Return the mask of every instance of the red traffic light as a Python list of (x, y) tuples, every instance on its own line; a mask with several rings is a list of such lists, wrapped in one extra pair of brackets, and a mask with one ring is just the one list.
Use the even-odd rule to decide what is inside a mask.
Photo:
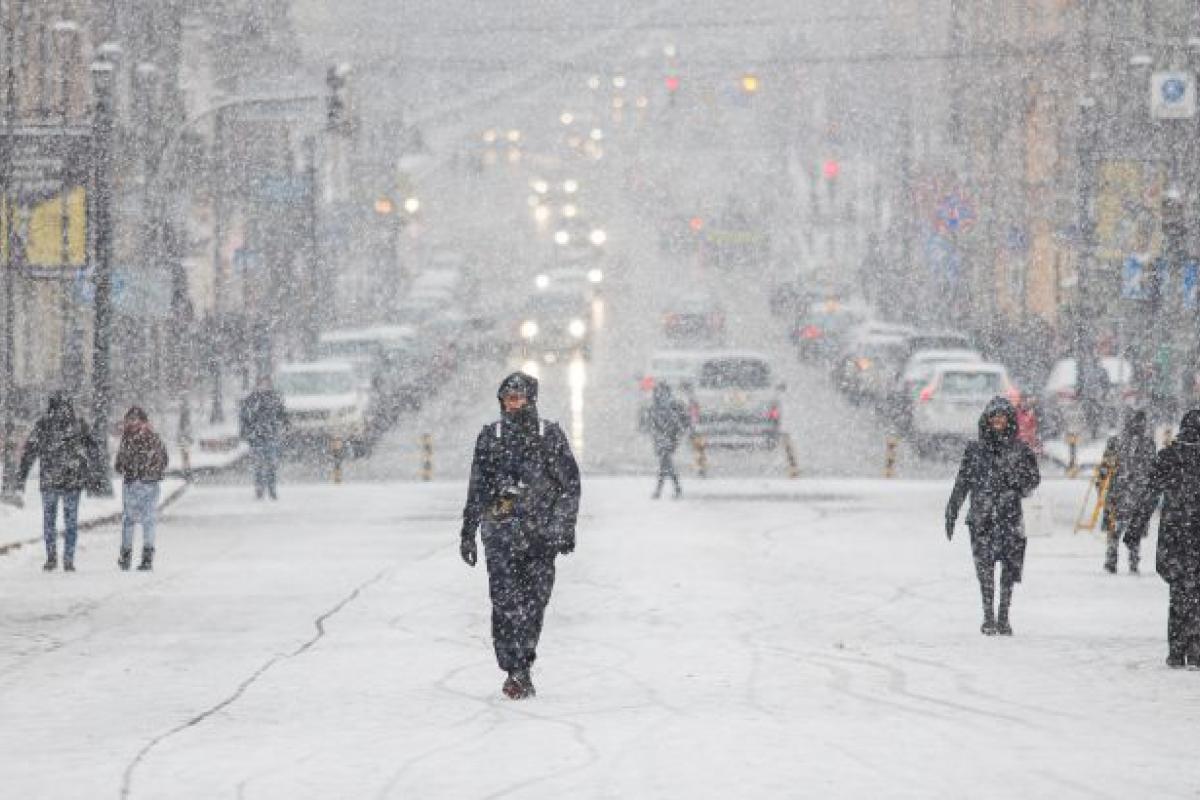
[(704, 225), (704, 221), (699, 217), (692, 217), (689, 221), (689, 226), (692, 230), (697, 232), (701, 230)]
[(679, 77), (673, 75), (666, 77), (665, 82), (666, 87), (669, 92), (674, 92), (678, 90), (680, 83)]
[(823, 163), (822, 171), (824, 176), (827, 180), (834, 180), (840, 175), (840, 164), (837, 160), (829, 159)]

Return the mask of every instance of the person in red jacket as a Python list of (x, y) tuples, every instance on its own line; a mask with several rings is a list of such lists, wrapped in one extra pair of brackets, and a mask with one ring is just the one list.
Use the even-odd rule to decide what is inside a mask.
[(131, 567), (134, 529), (139, 522), (143, 529), (143, 549), (139, 571), (152, 570), (155, 550), (157, 505), (160, 492), (160, 484), (169, 463), (169, 456), (161, 437), (151, 428), (146, 411), (135, 405), (125, 413), (122, 438), (114, 467), (123, 477), (123, 502), (122, 541), (117, 565), (124, 571)]

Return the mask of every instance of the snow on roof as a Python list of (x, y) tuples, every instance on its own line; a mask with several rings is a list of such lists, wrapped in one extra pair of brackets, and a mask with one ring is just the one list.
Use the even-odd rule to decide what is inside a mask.
[(313, 362), (298, 362), (282, 364), (276, 371), (281, 374), (349, 372), (353, 373), (356, 368), (349, 362), (337, 360), (322, 360)]

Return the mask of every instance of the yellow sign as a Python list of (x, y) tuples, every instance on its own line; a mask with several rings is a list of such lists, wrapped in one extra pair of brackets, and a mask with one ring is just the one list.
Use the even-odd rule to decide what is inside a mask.
[(1133, 254), (1151, 257), (1158, 255), (1162, 247), (1161, 224), (1161, 206), (1163, 187), (1163, 175), (1160, 165), (1131, 161), (1109, 161), (1100, 163), (1096, 209), (1096, 256), (1103, 260), (1121, 260)]
[[(82, 268), (86, 263), (86, 192), (81, 186), (68, 191), (65, 201), (61, 195), (49, 198), (30, 206), (16, 205), (11, 213), (18, 245), (15, 261), (21, 266)], [(8, 264), (8, 237), (7, 227), (9, 215), (0, 201), (0, 257)], [(66, 262), (64, 263), (64, 230), (66, 234)]]

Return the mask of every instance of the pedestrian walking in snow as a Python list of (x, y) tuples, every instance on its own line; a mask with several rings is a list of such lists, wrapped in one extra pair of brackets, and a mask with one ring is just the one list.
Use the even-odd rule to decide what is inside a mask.
[[(1040, 475), (1036, 458), (1032, 450), (1017, 438), (1017, 416), (1014, 406), (1004, 397), (996, 397), (988, 403), (979, 422), (979, 439), (967, 445), (947, 508), (945, 528), (947, 539), (952, 539), (957, 518), (963, 502), (969, 497), (970, 503), (967, 520), (972, 550), (984, 608), (983, 635), (1012, 635), (1009, 614), (1014, 584), (1021, 581), (1026, 544), (1021, 503), (1040, 483)], [(995, 612), (995, 571), (998, 564), (1001, 568), (999, 608)]]
[(249, 444), (256, 499), (262, 499), (265, 493), (272, 500), (277, 500), (277, 471), (282, 441), (288, 425), (286, 411), (282, 398), (273, 387), (270, 377), (264, 376), (259, 379), (255, 390), (243, 399), (239, 413), (239, 436)]
[(1139, 567), (1141, 540), (1147, 535), (1148, 525), (1134, 526), (1133, 521), (1139, 500), (1145, 494), (1156, 454), (1154, 439), (1146, 432), (1147, 414), (1139, 410), (1128, 413), (1125, 419), (1120, 433), (1108, 440), (1098, 476), (1101, 486), (1107, 479), (1108, 485), (1105, 501), (1103, 525), (1108, 539), (1104, 567), (1108, 573), (1115, 573), (1118, 567), (1119, 545), (1123, 540), (1128, 550), (1130, 574), (1137, 574)]
[(81, 493), (85, 487), (95, 491), (96, 476), (105, 469), (105, 464), (97, 463), (96, 448), (89, 427), (75, 412), (71, 399), (65, 391), (55, 391), (50, 395), (46, 412), (36, 422), (25, 444), (18, 470), (16, 484), (18, 497), (23, 494), (25, 482), (34, 462), (39, 461), (39, 482), (43, 511), (43, 534), (46, 552), (45, 571), (57, 569), (57, 525), (58, 509), (61, 504), (64, 532), (63, 570), (75, 571), (74, 560), (78, 531), (78, 515)]
[(1170, 598), (1168, 621), (1168, 666), (1178, 668), (1187, 665), (1200, 669), (1200, 408), (1185, 413), (1175, 440), (1158, 452), (1132, 523), (1135, 527), (1146, 525), (1161, 499), (1162, 504), (1156, 556), (1156, 571), (1169, 584)]
[(573, 553), (581, 487), (578, 467), (562, 429), (556, 423), (540, 418), (537, 409), (538, 380), (519, 371), (506, 377), (498, 391), (502, 419), (483, 428), (476, 441), (460, 540), (460, 555), (467, 565), (474, 567), (478, 558), (475, 531), (481, 527), (492, 607), (492, 635), (498, 665), (507, 675), (502, 692), (513, 700), (535, 695), (530, 673), (554, 581), (556, 555)]
[(652, 401), (645, 411), (643, 426), (652, 439), (658, 463), (658, 476), (653, 498), (659, 500), (665, 481), (669, 478), (674, 484), (674, 498), (679, 499), (682, 495), (682, 488), (672, 460), (681, 440), (690, 428), (690, 419), (684, 404), (675, 399), (669, 386), (659, 382), (654, 386)]
[(141, 524), (143, 531), (142, 557), (138, 569), (144, 571), (152, 570), (156, 544), (156, 524), (157, 506), (160, 495), (160, 485), (169, 462), (168, 452), (160, 436), (154, 431), (144, 410), (134, 405), (124, 415), (122, 437), (115, 462), (115, 469), (123, 478), (122, 495), (123, 510), (122, 519), (122, 538), (118, 561), (119, 568), (126, 571), (131, 567), (135, 524)]

